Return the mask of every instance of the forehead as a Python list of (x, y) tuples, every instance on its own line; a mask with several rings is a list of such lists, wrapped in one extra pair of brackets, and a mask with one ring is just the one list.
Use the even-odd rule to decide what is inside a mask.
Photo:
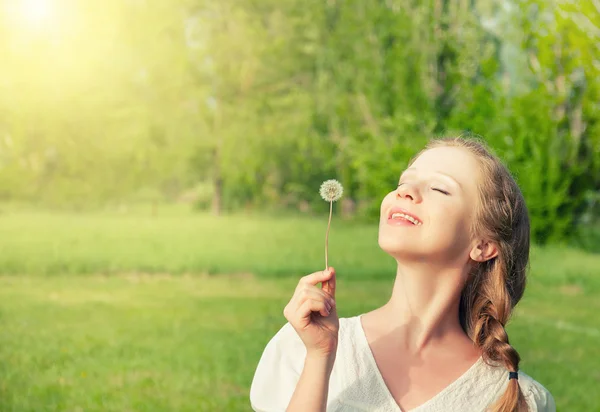
[(474, 186), (479, 176), (479, 166), (475, 157), (465, 149), (454, 147), (439, 147), (424, 151), (410, 166), (416, 168), (420, 172), (441, 172), (449, 175), (459, 182), (463, 187)]

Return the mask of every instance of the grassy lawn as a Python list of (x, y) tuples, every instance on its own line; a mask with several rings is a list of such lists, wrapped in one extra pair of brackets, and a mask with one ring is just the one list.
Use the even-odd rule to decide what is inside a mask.
[[(0, 248), (0, 364), (0, 411), (249, 411), (248, 392), (254, 370), (267, 340), (285, 323), (282, 312), (299, 277), (322, 267), (325, 219), (231, 216), (215, 219), (205, 215), (167, 214), (155, 218), (103, 214), (74, 216), (57, 214), (25, 213), (0, 215)], [(522, 354), (522, 369), (541, 382), (553, 393), (560, 411), (600, 411), (600, 326), (597, 315), (600, 311), (600, 257), (568, 248), (534, 248), (529, 286), (509, 327), (511, 342)], [(330, 237), (330, 260), (338, 270), (338, 303), (340, 316), (352, 316), (384, 304), (390, 293), (395, 265), (377, 246), (377, 225), (356, 225), (336, 219)]]
[[(146, 214), (110, 214), (0, 213), (0, 274), (25, 274), (48, 275), (114, 273), (132, 272), (180, 274), (185, 273), (255, 273), (263, 277), (288, 277), (293, 273), (310, 273), (324, 267), (324, 247), (327, 216), (320, 219), (305, 217), (275, 218), (239, 215), (215, 217), (205, 214), (196, 214), (175, 209), (165, 209), (156, 218)], [(394, 263), (377, 247), (377, 224), (366, 226), (334, 219), (330, 235), (329, 256), (338, 271), (354, 277), (388, 277), (394, 270)]]

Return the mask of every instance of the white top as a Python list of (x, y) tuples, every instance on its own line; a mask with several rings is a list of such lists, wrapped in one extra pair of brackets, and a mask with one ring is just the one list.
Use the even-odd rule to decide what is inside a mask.
[[(348, 318), (340, 318), (339, 338), (336, 358), (330, 379), (328, 397), (327, 412), (355, 412), (359, 411), (388, 412), (402, 412), (386, 385), (377, 366), (364, 332), (360, 318), (362, 314)], [(250, 390), (250, 402), (253, 410), (259, 412), (281, 412), (286, 410), (302, 371), (306, 354), (306, 348), (294, 329), (288, 321), (268, 343), (258, 364)], [(509, 373), (504, 367), (487, 365), (481, 358), (461, 376), (428, 401), (409, 412), (483, 411), (490, 406), (503, 394), (508, 382)], [(556, 412), (553, 396), (539, 383), (519, 370), (518, 381), (531, 412)]]

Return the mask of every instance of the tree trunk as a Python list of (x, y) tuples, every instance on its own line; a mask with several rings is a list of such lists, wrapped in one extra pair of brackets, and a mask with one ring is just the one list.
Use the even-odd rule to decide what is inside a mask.
[(213, 162), (214, 167), (213, 172), (213, 188), (212, 211), (213, 215), (218, 216), (222, 213), (222, 202), (223, 180), (221, 175), (220, 162), (220, 155), (219, 150), (217, 147), (214, 151)]
[(451, 40), (447, 38), (449, 34), (449, 25), (448, 20), (450, 12), (450, 0), (441, 0), (438, 4), (440, 19), (439, 17), (438, 39), (442, 41), (436, 59), (436, 70), (437, 94), (435, 102), (437, 120), (436, 131), (444, 130), (446, 121), (450, 114), (453, 106), (452, 89), (453, 89), (449, 71), (456, 58), (455, 53), (452, 49)]

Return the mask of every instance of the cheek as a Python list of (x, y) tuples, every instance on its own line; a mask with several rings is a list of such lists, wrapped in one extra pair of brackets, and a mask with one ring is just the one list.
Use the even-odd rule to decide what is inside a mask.
[(395, 191), (388, 193), (383, 199), (380, 206), (380, 214), (382, 217), (384, 213), (390, 208), (392, 203), (393, 203), (394, 197), (396, 193)]
[(435, 232), (438, 235), (445, 238), (449, 237), (456, 241), (461, 241), (469, 238), (469, 214), (467, 214), (465, 209), (456, 210), (454, 207), (449, 207), (444, 210), (436, 210), (431, 218), (436, 228)]

